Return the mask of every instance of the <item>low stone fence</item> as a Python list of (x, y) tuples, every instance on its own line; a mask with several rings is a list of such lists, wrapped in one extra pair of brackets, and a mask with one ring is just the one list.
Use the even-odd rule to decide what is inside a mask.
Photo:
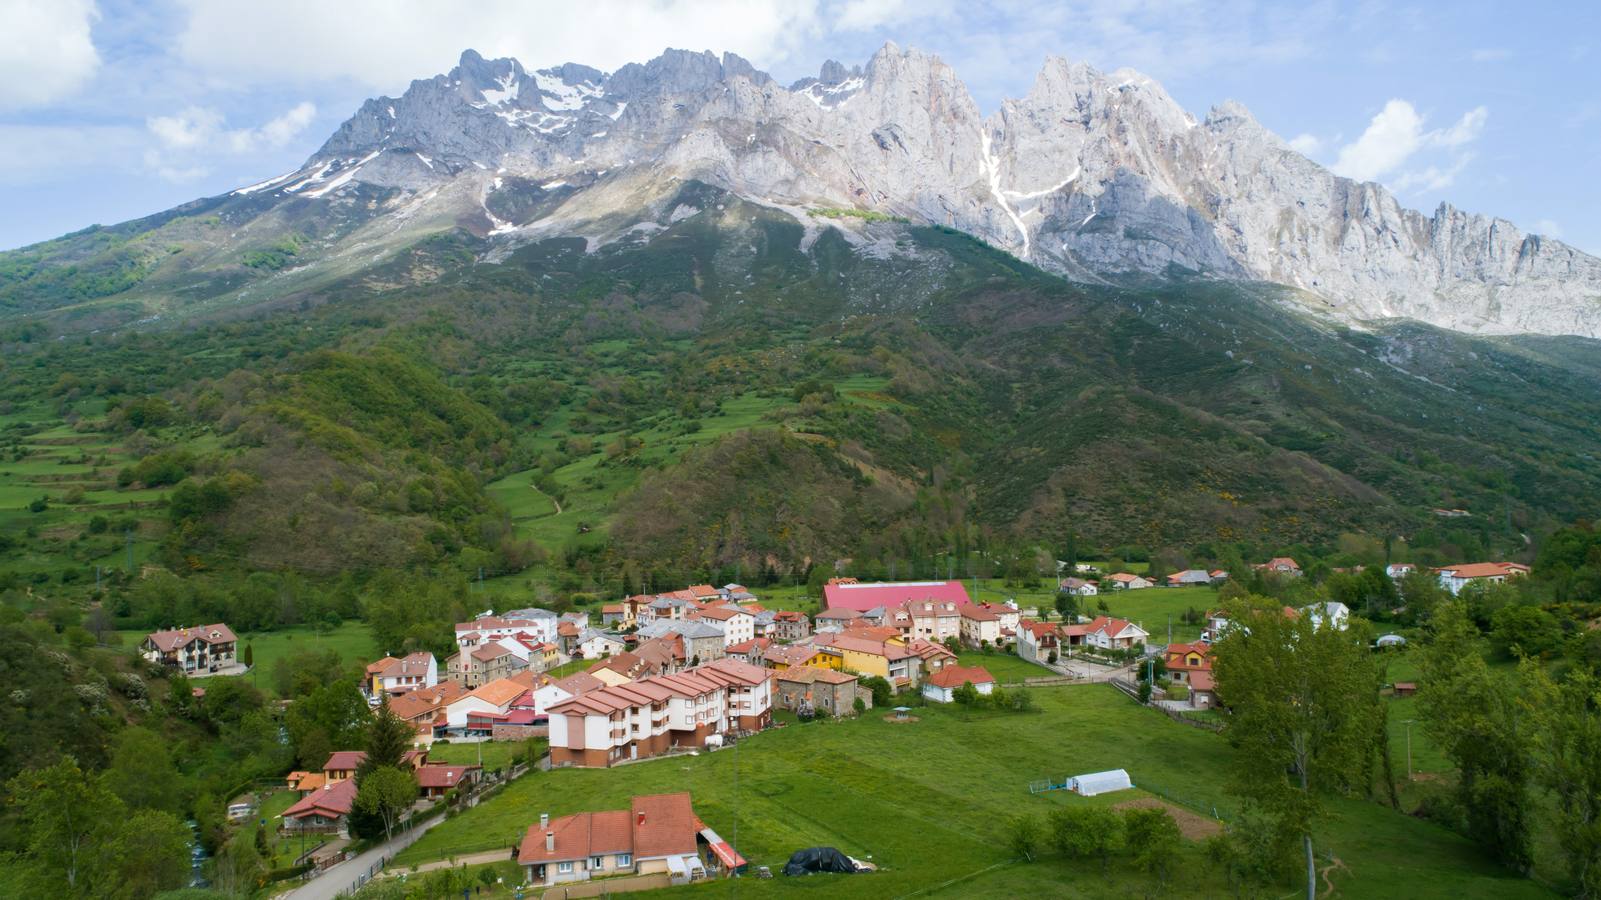
[(541, 895), (542, 900), (577, 900), (581, 898), (592, 898), (613, 894), (662, 889), (672, 886), (671, 876), (666, 873), (651, 874), (611, 878), (554, 886), (545, 890)]

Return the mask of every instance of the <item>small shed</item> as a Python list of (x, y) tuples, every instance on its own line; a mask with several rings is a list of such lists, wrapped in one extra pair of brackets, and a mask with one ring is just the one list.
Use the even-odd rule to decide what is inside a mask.
[(1393, 684), (1393, 697), (1412, 697), (1417, 691), (1417, 684), (1414, 682), (1397, 682)]
[(1132, 782), (1125, 769), (1112, 770), (1075, 776), (1069, 780), (1069, 788), (1083, 796), (1091, 796), (1133, 788)]
[(1380, 636), (1375, 642), (1375, 646), (1379, 648), (1384, 648), (1401, 647), (1407, 645), (1407, 640), (1403, 636), (1391, 633)]
[(901, 720), (908, 720), (910, 711), (910, 707), (903, 706), (894, 707), (894, 714), (896, 719)]

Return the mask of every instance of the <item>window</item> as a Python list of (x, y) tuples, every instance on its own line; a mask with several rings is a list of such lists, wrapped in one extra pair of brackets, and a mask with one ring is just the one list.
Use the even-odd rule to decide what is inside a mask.
[(592, 869), (601, 869), (604, 865), (604, 857), (599, 855), (590, 857), (589, 866)]
[(631, 854), (622, 853), (616, 855), (616, 863), (618, 868), (623, 868), (631, 866), (632, 862)]
[(573, 870), (573, 863), (569, 861), (565, 862), (560, 862), (558, 865), (558, 871), (563, 874), (570, 874)]

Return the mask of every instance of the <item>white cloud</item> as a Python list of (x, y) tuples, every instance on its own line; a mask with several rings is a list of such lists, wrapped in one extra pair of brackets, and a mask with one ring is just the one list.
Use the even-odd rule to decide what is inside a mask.
[(1304, 156), (1311, 157), (1320, 151), (1323, 145), (1323, 139), (1309, 133), (1303, 133), (1287, 141), (1289, 146)]
[(240, 154), (284, 147), (296, 137), (313, 121), (316, 111), (315, 104), (304, 101), (259, 127), (229, 130), (222, 127), (226, 117), (217, 109), (191, 106), (172, 116), (158, 116), (147, 119), (147, 129), (168, 150), (191, 150), (226, 151)]
[(159, 145), (148, 149), (142, 154), (146, 169), (167, 181), (177, 182), (194, 181), (211, 173), (209, 162), (222, 155), (244, 155), (283, 148), (301, 134), (315, 118), (316, 106), (307, 100), (256, 128), (225, 129), (225, 116), (214, 108), (191, 106), (173, 115), (149, 117), (146, 123), (148, 133), (155, 138)]
[(0, 76), (0, 109), (16, 109), (46, 105), (73, 94), (82, 88), (99, 68), (100, 58), (91, 38), (91, 25), (99, 16), (91, 0), (0, 0)]
[(903, 0), (847, 0), (833, 13), (832, 24), (835, 29), (847, 31), (867, 31), (904, 22), (911, 17), (924, 17), (937, 12), (929, 8), (929, 2), (913, 4)]
[(1558, 239), (1562, 238), (1564, 233), (1563, 228), (1556, 221), (1547, 218), (1536, 221), (1533, 226), (1533, 232), (1548, 237)]
[(1430, 165), (1422, 169), (1405, 172), (1392, 180), (1391, 187), (1398, 192), (1428, 192), (1442, 190), (1454, 184), (1456, 178), (1466, 167), (1473, 157), (1472, 153), (1465, 153), (1458, 156), (1448, 165), (1443, 168), (1435, 165)]
[[(184, 60), (210, 73), (243, 85), (350, 79), (369, 89), (398, 94), (413, 79), (448, 70), (467, 47), (489, 57), (512, 56), (534, 69), (573, 61), (608, 69), (653, 58), (665, 48), (731, 50), (767, 67), (785, 58), (817, 29), (816, 0), (592, 0), (573, 4), (538, 4), (509, 0), (481, 0), (468, 15), (455, 5), (429, 0), (281, 0), (270, 5), (249, 0), (182, 0), (188, 15), (176, 42)], [(285, 27), (285, 23), (305, 23), (305, 27)]]
[[(1362, 181), (1373, 180), (1398, 170), (1416, 153), (1426, 148), (1459, 148), (1475, 140), (1481, 133), (1488, 116), (1487, 108), (1481, 106), (1467, 112), (1449, 128), (1425, 132), (1425, 120), (1407, 100), (1392, 99), (1372, 119), (1367, 128), (1357, 140), (1341, 148), (1338, 158), (1331, 168), (1338, 174)], [(1447, 173), (1436, 169), (1431, 178), (1420, 172), (1414, 176), (1415, 184), (1436, 181)], [(1454, 167), (1457, 171), (1466, 160), (1459, 157)], [(1455, 178), (1454, 170), (1448, 177)]]

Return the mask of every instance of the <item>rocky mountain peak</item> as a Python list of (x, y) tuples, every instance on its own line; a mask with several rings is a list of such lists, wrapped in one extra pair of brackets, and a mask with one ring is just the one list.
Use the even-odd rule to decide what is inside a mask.
[[(610, 74), (574, 62), (540, 70), (466, 50), (452, 72), (413, 83), (402, 97), (370, 99), (295, 175), (274, 183), (270, 195), (338, 202), (369, 184), (454, 204), (455, 222), (497, 241), (513, 243), (565, 229), (588, 228), (592, 237), (648, 215), (654, 195), (696, 178), (762, 203), (794, 210), (820, 206), (860, 207), (959, 229), (1047, 269), (1083, 280), (1174, 275), (1271, 281), (1302, 291), (1310, 308), (1351, 321), (1406, 316), (1473, 331), (1546, 331), (1601, 335), (1601, 262), (1555, 240), (1527, 237), (1509, 223), (1443, 206), (1431, 216), (1405, 209), (1384, 187), (1341, 179), (1290, 149), (1236, 101), (1221, 102), (1199, 123), (1154, 80), (1129, 68), (1105, 73), (1082, 61), (1048, 57), (1027, 94), (984, 118), (958, 74), (934, 54), (886, 43), (861, 67), (832, 60), (786, 89), (738, 55), (673, 49)], [(507, 176), (562, 192), (557, 197), (501, 204), (496, 192), (513, 190)]]

